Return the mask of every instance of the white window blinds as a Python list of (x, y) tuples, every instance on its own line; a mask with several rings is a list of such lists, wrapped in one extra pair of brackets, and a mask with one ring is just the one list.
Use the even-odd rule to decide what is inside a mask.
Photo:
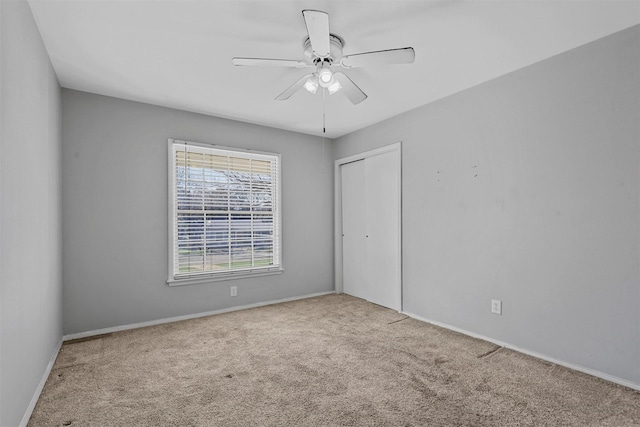
[(170, 140), (170, 193), (172, 208), (170, 214), (172, 265), (170, 280), (211, 276), (225, 276), (240, 273), (263, 272), (280, 268), (279, 167), (279, 155), (225, 149), (182, 141)]

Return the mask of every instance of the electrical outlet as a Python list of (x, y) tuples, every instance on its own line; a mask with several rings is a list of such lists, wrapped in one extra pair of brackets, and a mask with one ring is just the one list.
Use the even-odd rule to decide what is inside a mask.
[(502, 315), (502, 302), (499, 300), (492, 300), (491, 303), (491, 312), (494, 314)]
[(236, 286), (232, 286), (231, 288), (230, 286), (230, 296), (232, 297), (236, 297), (237, 295), (237, 288)]

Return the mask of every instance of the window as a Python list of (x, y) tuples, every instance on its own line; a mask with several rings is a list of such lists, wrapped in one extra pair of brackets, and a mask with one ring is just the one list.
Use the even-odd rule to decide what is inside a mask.
[(279, 155), (235, 150), (209, 145), (169, 139), (169, 146), (169, 285), (176, 285), (281, 272), (280, 254)]

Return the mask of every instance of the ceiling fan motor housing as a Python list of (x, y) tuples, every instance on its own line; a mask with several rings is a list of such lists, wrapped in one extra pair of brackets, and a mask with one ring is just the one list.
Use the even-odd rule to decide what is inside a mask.
[(309, 58), (312, 63), (316, 65), (321, 61), (326, 60), (330, 63), (339, 62), (343, 55), (344, 40), (340, 37), (334, 34), (330, 34), (330, 52), (329, 57), (325, 58), (321, 58), (316, 56), (313, 52), (311, 44), (309, 37), (306, 37), (303, 43), (304, 53), (305, 57)]

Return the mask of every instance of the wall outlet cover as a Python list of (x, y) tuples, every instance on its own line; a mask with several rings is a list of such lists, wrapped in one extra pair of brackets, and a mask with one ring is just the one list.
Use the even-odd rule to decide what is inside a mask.
[(491, 312), (495, 314), (501, 315), (502, 313), (502, 302), (499, 300), (492, 300), (491, 303)]

